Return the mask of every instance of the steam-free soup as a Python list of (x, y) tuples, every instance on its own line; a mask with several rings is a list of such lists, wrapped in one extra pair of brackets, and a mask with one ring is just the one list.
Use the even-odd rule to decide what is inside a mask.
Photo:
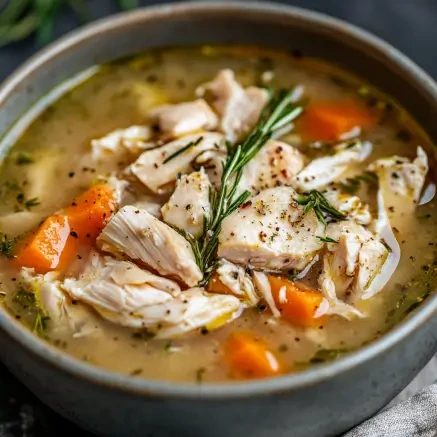
[(0, 175), (1, 296), (4, 307), (37, 335), (78, 358), (100, 367), (142, 377), (180, 381), (223, 381), (277, 376), (333, 359), (377, 339), (422, 302), (435, 286), (436, 219), (433, 177), (429, 169), (433, 158), (430, 142), (405, 111), (373, 87), (332, 66), (296, 53), (275, 52), (249, 47), (196, 47), (155, 51), (99, 67), (85, 80), (50, 105), (31, 123), (3, 160)]

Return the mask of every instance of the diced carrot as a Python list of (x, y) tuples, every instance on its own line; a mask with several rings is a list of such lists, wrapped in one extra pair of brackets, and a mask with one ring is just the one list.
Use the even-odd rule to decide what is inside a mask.
[(302, 285), (299, 285), (282, 277), (269, 275), (269, 281), (273, 298), (278, 309), (283, 317), (293, 324), (305, 327), (321, 326), (324, 320), (323, 316), (316, 318), (314, 316), (322, 301), (323, 297), (321, 293), (312, 290)]
[(76, 198), (64, 211), (64, 214), (68, 216), (72, 232), (80, 242), (85, 243), (94, 244), (97, 237), (103, 229), (111, 217), (114, 212), (115, 206), (114, 191), (105, 185), (96, 185)]
[(223, 294), (233, 294), (232, 290), (229, 289), (219, 278), (218, 274), (215, 272), (212, 276), (208, 284), (207, 290), (212, 293)]
[(356, 102), (348, 100), (342, 101), (320, 101), (309, 104), (300, 118), (298, 122), (299, 129), (302, 136), (305, 140), (312, 141), (325, 141), (338, 140), (341, 135), (350, 131), (355, 127), (367, 128), (371, 126), (375, 123), (375, 118), (365, 107)]
[(65, 268), (77, 252), (77, 242), (70, 236), (70, 227), (67, 217), (57, 214), (47, 218), (31, 237), (18, 251), (15, 262), (24, 267), (34, 268), (37, 273), (46, 273), (51, 270)]
[(269, 377), (281, 374), (283, 372), (283, 368), (280, 362), (274, 354), (269, 350), (268, 346), (265, 342), (249, 332), (243, 331), (236, 331), (229, 335), (225, 343), (224, 350), (225, 358), (232, 375), (239, 378), (248, 379)]

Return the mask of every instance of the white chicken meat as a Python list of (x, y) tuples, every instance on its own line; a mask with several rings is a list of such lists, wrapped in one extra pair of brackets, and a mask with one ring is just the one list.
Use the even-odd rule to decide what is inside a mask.
[(369, 157), (372, 152), (372, 143), (356, 141), (354, 142), (342, 143), (335, 147), (335, 154), (313, 159), (296, 177), (296, 188), (302, 191), (308, 191), (314, 189), (318, 189), (327, 185), (332, 182), (336, 181), (340, 176), (354, 164), (363, 162)]
[(239, 193), (248, 189), (252, 194), (256, 194), (265, 189), (283, 186), (293, 186), (295, 181), (295, 177), (302, 169), (305, 163), (304, 156), (295, 148), (285, 143), (279, 141), (269, 140), (258, 153), (244, 168), (243, 175), (238, 188)]
[(328, 242), (326, 246), (327, 251), (323, 258), (323, 270), (319, 278), (319, 284), (323, 293), (330, 304), (330, 311), (348, 318), (362, 314), (351, 305), (361, 299), (380, 272), (389, 255), (389, 251), (380, 239), (362, 226), (352, 220), (329, 224), (326, 230), (326, 236), (333, 242)]
[(224, 133), (227, 139), (233, 143), (242, 138), (257, 122), (261, 113), (269, 98), (267, 90), (256, 87), (249, 87), (245, 89), (235, 80), (235, 76), (233, 71), (229, 69), (225, 69), (220, 71), (216, 77), (209, 83), (205, 84), (198, 88), (197, 93), (203, 96), (208, 100), (219, 115), (221, 119), (219, 125), (220, 131)]
[(220, 154), (225, 149), (224, 138), (222, 134), (206, 132), (201, 134), (194, 134), (185, 136), (171, 142), (159, 148), (144, 152), (130, 167), (130, 171), (147, 187), (154, 192), (159, 194), (166, 191), (166, 185), (175, 181), (179, 174), (184, 174), (193, 171), (192, 163), (198, 156), (207, 151), (216, 151)]
[(125, 255), (131, 259), (141, 261), (162, 275), (177, 278), (189, 286), (194, 286), (204, 277), (198, 266), (192, 249), (188, 241), (176, 231), (166, 224), (157, 219), (145, 210), (138, 209), (133, 206), (125, 206), (114, 215), (97, 239), (97, 243), (102, 250), (117, 255)]
[(102, 317), (116, 324), (134, 329), (145, 329), (158, 338), (171, 338), (199, 328), (215, 329), (238, 315), (241, 305), (237, 297), (207, 294), (203, 289), (194, 288), (181, 292), (179, 285), (175, 282), (158, 276), (146, 270), (140, 268), (132, 263), (94, 254), (94, 258), (78, 279), (66, 279), (61, 286), (72, 298), (86, 303), (96, 310)]
[(295, 201), (297, 194), (294, 189), (287, 187), (279, 187), (265, 190), (248, 201), (226, 218), (223, 221), (219, 239), (218, 256), (239, 264), (251, 265), (255, 267), (275, 270), (292, 269), (302, 270), (310, 263), (323, 244), (317, 237), (324, 234), (325, 226), (317, 219), (313, 209), (304, 215), (304, 208)]
[(194, 100), (196, 101), (163, 105), (153, 109), (149, 112), (148, 117), (151, 123), (157, 127), (164, 138), (175, 138), (193, 132), (204, 130), (215, 130), (218, 125), (218, 119), (215, 113), (203, 99)]
[(177, 181), (176, 188), (169, 200), (161, 209), (163, 220), (170, 225), (186, 232), (197, 238), (203, 233), (205, 218), (210, 216), (210, 203), (209, 194), (211, 185), (205, 172), (202, 167), (201, 170), (190, 174), (181, 176)]

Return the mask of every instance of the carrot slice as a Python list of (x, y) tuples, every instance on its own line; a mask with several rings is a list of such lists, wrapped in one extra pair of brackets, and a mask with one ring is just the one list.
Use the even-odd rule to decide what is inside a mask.
[(208, 284), (207, 290), (211, 293), (224, 294), (235, 294), (221, 281), (217, 272), (214, 272)]
[(276, 305), (282, 316), (292, 323), (299, 326), (308, 327), (318, 326), (322, 325), (324, 320), (323, 316), (316, 318), (314, 316), (323, 299), (322, 294), (288, 280), (282, 277), (270, 275), (269, 280), (273, 297)]
[(309, 104), (304, 113), (299, 120), (298, 125), (303, 138), (309, 141), (327, 141), (338, 140), (341, 135), (350, 131), (355, 127), (367, 128), (371, 126), (375, 123), (375, 119), (371, 113), (363, 106), (356, 102), (345, 100), (347, 101), (320, 101)]
[(21, 266), (32, 268), (38, 273), (44, 274), (53, 269), (63, 269), (71, 260), (77, 252), (77, 242), (70, 236), (70, 227), (67, 217), (58, 214), (47, 218), (26, 243), (20, 248), (15, 261)]
[(103, 229), (113, 214), (115, 209), (114, 191), (105, 185), (96, 185), (76, 198), (63, 212), (68, 216), (72, 232), (81, 243), (94, 244), (97, 237)]
[(281, 374), (283, 371), (282, 365), (274, 354), (269, 350), (268, 346), (265, 342), (249, 332), (243, 331), (235, 331), (227, 339), (224, 346), (224, 352), (226, 361), (232, 374), (239, 378), (248, 379), (269, 377)]

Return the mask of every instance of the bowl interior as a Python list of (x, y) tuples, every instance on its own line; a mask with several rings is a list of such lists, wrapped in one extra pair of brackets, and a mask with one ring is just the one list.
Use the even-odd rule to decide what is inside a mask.
[[(194, 3), (163, 6), (141, 10), (100, 21), (68, 36), (36, 55), (8, 79), (0, 91), (0, 134), (4, 139), (0, 146), (0, 155), (13, 143), (26, 125), (15, 125), (16, 129), (11, 129), (17, 119), (52, 89), (67, 79), (97, 64), (128, 56), (152, 48), (172, 46), (203, 44), (249, 44), (289, 50), (300, 50), (304, 55), (318, 57), (330, 61), (369, 81), (393, 97), (410, 112), (433, 140), (437, 141), (437, 91), (434, 82), (410, 61), (393, 48), (366, 33), (339, 21), (303, 10), (283, 6), (253, 3)], [(286, 388), (280, 380), (287, 379), (292, 384), (314, 383), (318, 378), (326, 378), (380, 352), (405, 336), (434, 313), (437, 307), (437, 298), (433, 297), (420, 311), (382, 339), (358, 352), (331, 364), (309, 371), (304, 375), (286, 376), (278, 379), (277, 388)], [(35, 352), (40, 358), (49, 349), (46, 358), (67, 369), (82, 369), (83, 375), (104, 382), (106, 377), (118, 382), (122, 387), (145, 385), (160, 387), (166, 383), (135, 382), (126, 377), (95, 369), (66, 356), (46, 345), (36, 341), (1, 310), (0, 323), (9, 334)], [(263, 383), (250, 384), (258, 390), (262, 390)], [(193, 395), (198, 395), (198, 389), (194, 389)]]

